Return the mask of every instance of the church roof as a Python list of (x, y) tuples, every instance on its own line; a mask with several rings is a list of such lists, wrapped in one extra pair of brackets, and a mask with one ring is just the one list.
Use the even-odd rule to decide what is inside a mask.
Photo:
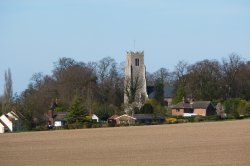
[[(163, 90), (164, 90), (164, 98), (172, 98), (173, 96), (174, 88), (171, 86), (165, 86)], [(149, 98), (154, 98), (155, 95), (154, 86), (148, 86), (147, 89), (147, 91)]]

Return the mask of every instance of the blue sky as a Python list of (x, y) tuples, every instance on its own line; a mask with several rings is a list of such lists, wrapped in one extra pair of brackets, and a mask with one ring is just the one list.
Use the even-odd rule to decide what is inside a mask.
[(162, 67), (172, 70), (179, 60), (185, 60), (190, 63), (193, 63), (205, 59), (215, 59), (220, 60), (232, 53), (237, 53), (245, 59), (250, 61), (250, 0), (245, 0), (135, 0), (21, 0), (0, 1), (0, 94), (3, 94), (4, 78), (4, 71), (11, 67), (14, 92), (22, 92), (27, 86), (33, 73), (42, 72), (50, 75), (53, 68), (53, 62), (57, 61), (59, 57), (69, 57), (79, 61), (97, 61), (107, 56), (113, 57), (117, 62), (121, 62), (125, 60), (125, 55), (127, 50), (144, 50), (145, 54), (145, 61), (148, 71), (152, 72)]

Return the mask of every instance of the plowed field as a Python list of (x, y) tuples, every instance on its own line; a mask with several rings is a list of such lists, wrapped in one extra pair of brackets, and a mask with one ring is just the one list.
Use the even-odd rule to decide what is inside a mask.
[(68, 130), (37, 132), (9, 133), (0, 135), (0, 166), (23, 165), (27, 166), (46, 165), (52, 166), (59, 165), (87, 165), (106, 165), (110, 166), (125, 165), (145, 166), (146, 165), (188, 165), (192, 166), (215, 165), (250, 166), (250, 120), (241, 120), (237, 121), (180, 124), (131, 127), (104, 128), (94, 129)]

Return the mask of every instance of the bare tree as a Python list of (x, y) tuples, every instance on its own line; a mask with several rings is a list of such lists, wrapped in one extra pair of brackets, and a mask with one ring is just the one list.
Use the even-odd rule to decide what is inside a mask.
[(107, 103), (118, 106), (119, 107), (123, 101), (122, 99), (123, 89), (123, 77), (119, 69), (119, 67), (115, 60), (114, 59), (109, 57), (106, 57), (99, 61), (98, 68), (98, 77), (100, 90), (99, 90), (102, 104), (106, 107)]
[(226, 97), (236, 97), (237, 95), (236, 78), (239, 73), (240, 66), (243, 64), (242, 58), (239, 55), (235, 54), (231, 54), (228, 59), (223, 59), (222, 64), (222, 68), (224, 83), (224, 88), (226, 91)]
[(188, 69), (187, 80), (187, 84), (186, 89), (187, 87), (187, 92), (194, 98), (198, 100), (212, 100), (216, 98), (217, 100), (221, 94), (221, 89), (220, 85), (221, 81), (221, 74), (220, 67), (221, 67), (219, 62), (215, 60), (204, 60), (189, 66)]
[(165, 68), (160, 68), (160, 69), (153, 73), (153, 79), (154, 91), (155, 93), (154, 98), (163, 105), (164, 103), (164, 88), (171, 85), (172, 80), (170, 72)]
[(250, 76), (250, 61), (248, 61), (241, 65), (238, 73), (239, 73), (237, 77), (236, 84), (237, 82), (237, 96), (243, 98), (247, 100), (250, 100), (250, 78), (249, 80)]
[(175, 96), (173, 100), (174, 105), (175, 104), (181, 101), (182, 101), (183, 97), (186, 97), (186, 93), (185, 88), (187, 80), (187, 76), (186, 78), (187, 73), (188, 63), (184, 61), (179, 61), (177, 65), (175, 67), (175, 71), (173, 72), (175, 79), (174, 85), (175, 91)]
[(110, 77), (108, 76), (112, 73), (112, 69), (115, 65), (116, 67), (116, 63), (114, 59), (110, 57), (106, 57), (101, 60), (100, 61), (98, 65), (98, 75), (100, 83), (103, 84), (106, 78)]
[(183, 83), (185, 83), (185, 77), (184, 77), (187, 73), (188, 63), (183, 60), (181, 61), (179, 61), (177, 65), (176, 64), (174, 73), (176, 80), (179, 80)]
[(160, 69), (153, 73), (154, 80), (161, 80), (163, 84), (166, 84), (168, 80), (169, 75), (170, 77), (169, 71), (165, 68), (160, 68)]

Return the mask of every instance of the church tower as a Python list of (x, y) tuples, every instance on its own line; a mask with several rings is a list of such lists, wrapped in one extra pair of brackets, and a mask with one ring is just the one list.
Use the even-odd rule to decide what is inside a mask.
[(144, 56), (144, 51), (140, 52), (134, 52), (131, 51), (127, 52), (126, 60), (125, 73), (125, 85), (124, 102), (125, 106), (127, 104), (132, 104), (130, 103), (135, 102), (138, 108), (139, 107), (140, 108), (148, 97), (146, 89), (146, 77), (145, 73)]

